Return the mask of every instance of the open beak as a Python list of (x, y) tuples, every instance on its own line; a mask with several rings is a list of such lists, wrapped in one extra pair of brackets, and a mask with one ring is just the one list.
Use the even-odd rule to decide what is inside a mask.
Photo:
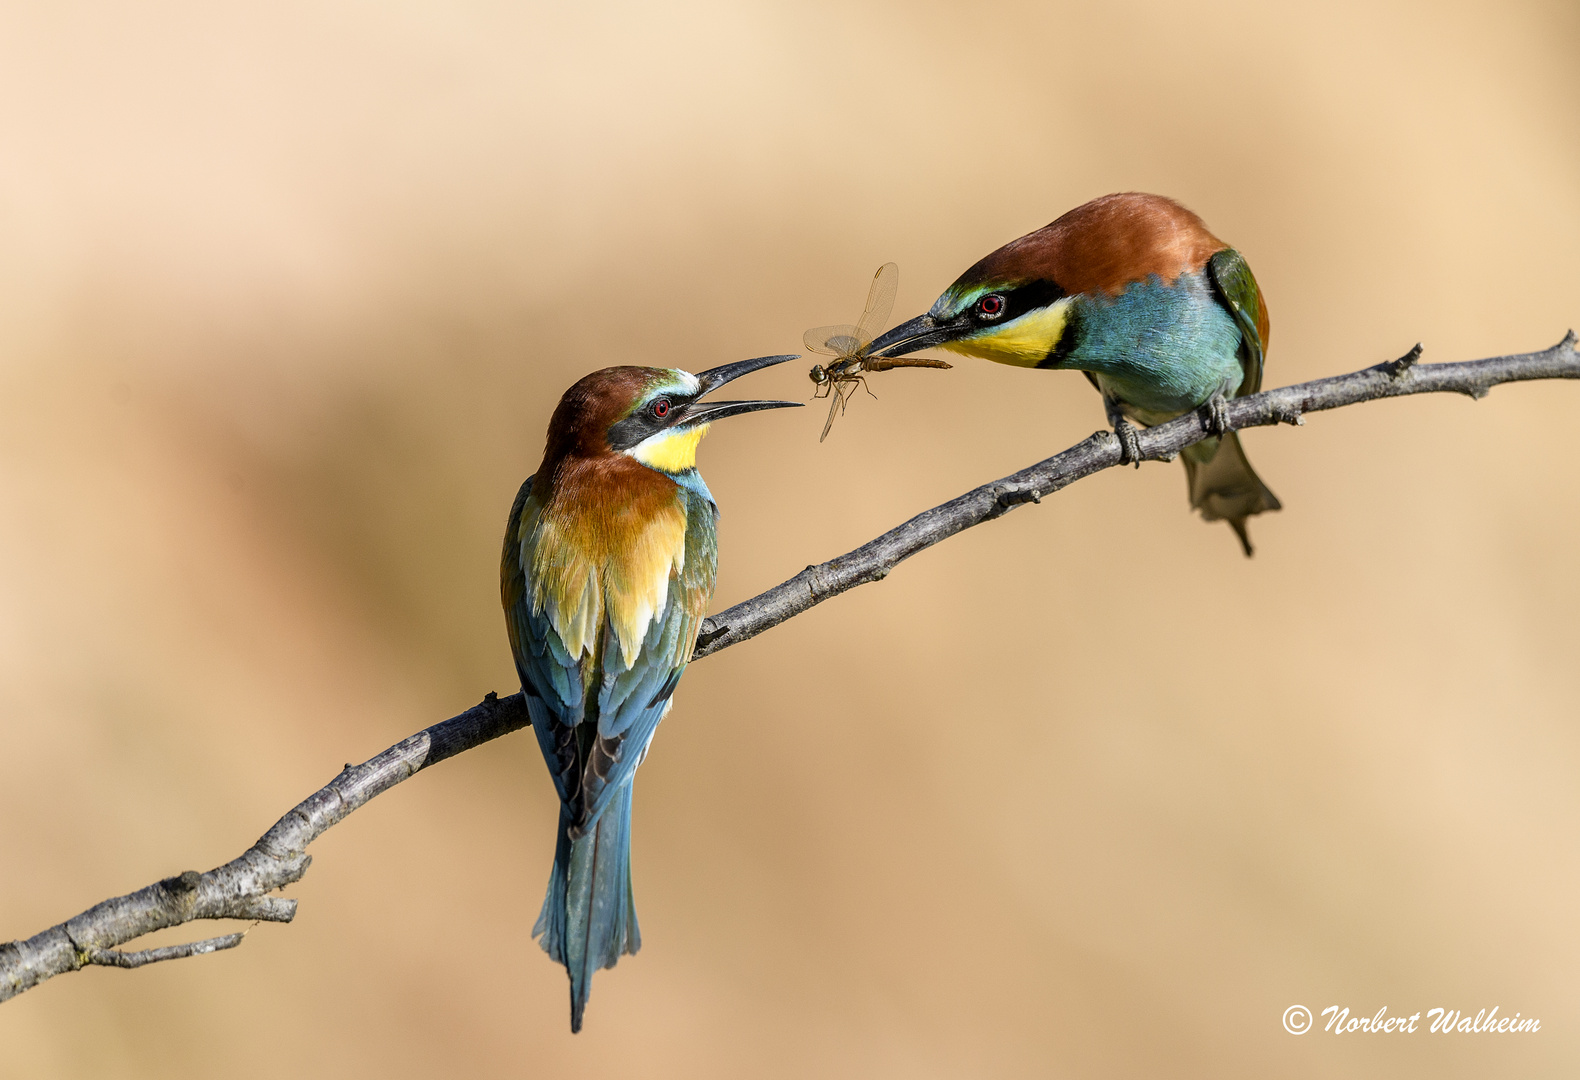
[(885, 357), (898, 357), (952, 340), (965, 325), (964, 321), (943, 322), (935, 319), (930, 315), (924, 314), (891, 329), (874, 340), (868, 348), (868, 355), (876, 358)]
[[(713, 422), (730, 416), (770, 409), (803, 406), (802, 402), (756, 400), (752, 401), (720, 401), (706, 402), (696, 401), (686, 407), (684, 419), (688, 424)], [(701, 393), (706, 394), (742, 376), (757, 370), (800, 358), (797, 354), (779, 354), (738, 361), (698, 373), (697, 377), (702, 387)]]

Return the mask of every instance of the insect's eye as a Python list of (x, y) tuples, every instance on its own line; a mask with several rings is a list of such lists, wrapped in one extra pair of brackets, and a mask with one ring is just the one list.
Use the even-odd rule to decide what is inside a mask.
[(982, 297), (977, 303), (977, 309), (982, 318), (995, 319), (1001, 316), (1006, 308), (1006, 300), (1002, 294), (992, 293)]
[(671, 411), (671, 404), (668, 398), (664, 397), (660, 397), (651, 403), (648, 411), (653, 418), (660, 420), (666, 419)]

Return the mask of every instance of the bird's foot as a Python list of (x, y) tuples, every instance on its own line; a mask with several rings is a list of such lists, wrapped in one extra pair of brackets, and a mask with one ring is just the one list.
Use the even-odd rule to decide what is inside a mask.
[(1138, 469), (1143, 459), (1136, 428), (1122, 417), (1115, 417), (1113, 432), (1119, 441), (1121, 452), (1121, 465), (1133, 464)]
[(1203, 405), (1204, 413), (1204, 422), (1210, 434), (1217, 436), (1222, 436), (1231, 430), (1228, 417), (1227, 400), (1222, 393), (1216, 393)]
[(1142, 456), (1139, 444), (1139, 437), (1134, 426), (1129, 423), (1118, 400), (1105, 393), (1103, 397), (1106, 415), (1120, 444), (1121, 454), (1121, 465), (1133, 464), (1136, 468), (1140, 467)]

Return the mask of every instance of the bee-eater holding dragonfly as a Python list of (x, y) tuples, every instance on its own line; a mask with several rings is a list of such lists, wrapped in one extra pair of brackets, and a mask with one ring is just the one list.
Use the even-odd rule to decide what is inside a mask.
[(717, 507), (695, 464), (696, 448), (712, 422), (731, 416), (801, 404), (783, 401), (699, 401), (704, 395), (744, 374), (798, 357), (782, 354), (741, 361), (699, 373), (647, 367), (612, 367), (588, 375), (566, 391), (551, 419), (542, 465), (522, 486), (510, 513), (501, 567), (502, 596), (510, 642), (531, 721), (560, 800), (557, 846), (548, 890), (533, 934), (570, 976), (572, 1031), (580, 1030), (593, 973), (641, 947), (629, 869), (632, 781), (689, 659), (715, 583)]
[(934, 346), (1024, 368), (1082, 370), (1102, 395), (1126, 462), (1141, 463), (1137, 437), (1127, 418), (1151, 427), (1203, 406), (1215, 435), (1182, 451), (1192, 505), (1208, 520), (1228, 520), (1250, 556), (1246, 518), (1281, 506), (1251, 468), (1236, 433), (1224, 428), (1224, 401), (1259, 391), (1269, 334), (1268, 309), (1244, 257), (1211, 234), (1197, 215), (1164, 196), (1128, 193), (1097, 198), (989, 254), (962, 274), (926, 313), (879, 336), (867, 350), (874, 357), (898, 356)]

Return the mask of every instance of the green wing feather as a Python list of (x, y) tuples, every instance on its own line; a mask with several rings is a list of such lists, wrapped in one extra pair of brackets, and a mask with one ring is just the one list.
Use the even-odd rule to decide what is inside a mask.
[(1211, 256), (1207, 264), (1210, 277), (1221, 300), (1234, 317), (1242, 332), (1242, 362), (1245, 375), (1236, 397), (1258, 392), (1261, 384), (1269, 326), (1264, 299), (1253, 275), (1243, 256), (1236, 249), (1226, 248)]

